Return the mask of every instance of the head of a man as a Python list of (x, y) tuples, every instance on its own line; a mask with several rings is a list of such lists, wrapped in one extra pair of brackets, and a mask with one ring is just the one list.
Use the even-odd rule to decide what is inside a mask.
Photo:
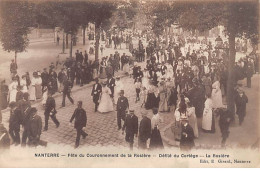
[(78, 108), (81, 109), (82, 107), (82, 101), (78, 101)]

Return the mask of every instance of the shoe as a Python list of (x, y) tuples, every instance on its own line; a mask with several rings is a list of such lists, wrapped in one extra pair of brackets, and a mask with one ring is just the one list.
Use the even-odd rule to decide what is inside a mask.
[(121, 128), (118, 128), (119, 131)]
[(83, 139), (85, 139), (88, 135), (87, 133), (84, 137), (83, 135)]
[(44, 130), (44, 132), (48, 130), (47, 128), (44, 128), (43, 132)]
[(60, 125), (60, 124), (59, 122), (56, 126), (57, 129)]
[(79, 145), (75, 145), (74, 147), (75, 149), (79, 147)]

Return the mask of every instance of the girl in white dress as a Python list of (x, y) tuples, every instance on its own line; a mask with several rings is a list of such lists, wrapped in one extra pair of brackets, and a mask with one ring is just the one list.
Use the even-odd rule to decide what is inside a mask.
[(212, 109), (213, 105), (213, 102), (211, 98), (210, 99), (210, 95), (207, 95), (207, 98), (204, 105), (205, 105), (204, 108), (202, 122), (202, 130), (207, 133), (214, 133), (215, 131), (215, 124), (214, 117)]
[(146, 68), (145, 70), (144, 68), (144, 72), (143, 75), (144, 75), (142, 79), (142, 86), (146, 88), (147, 90), (149, 86), (149, 73)]
[(223, 107), (222, 98), (222, 93), (220, 87), (220, 83), (218, 77), (216, 76), (214, 80), (214, 83), (212, 85), (212, 92), (211, 97), (213, 98), (211, 98), (213, 103), (213, 107), (214, 109)]
[(18, 82), (15, 77), (14, 79), (13, 77), (13, 80), (11, 84), (10, 84), (8, 88), (9, 88), (9, 103), (14, 102), (16, 102), (16, 98), (17, 90)]
[(107, 87), (105, 83), (103, 83), (102, 88), (102, 90), (100, 102), (98, 107), (98, 111), (101, 113), (105, 113), (113, 111), (113, 104), (112, 99), (110, 95), (111, 95), (111, 91), (110, 88)]

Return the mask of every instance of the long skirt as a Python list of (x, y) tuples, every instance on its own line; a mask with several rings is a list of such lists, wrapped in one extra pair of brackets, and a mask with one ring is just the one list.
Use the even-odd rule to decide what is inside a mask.
[(106, 69), (104, 68), (102, 68), (102, 72), (101, 70), (99, 77), (100, 79), (104, 79), (108, 77), (107, 76)]
[(113, 107), (113, 103), (111, 98), (108, 94), (104, 93), (105, 94), (102, 94), (100, 102), (97, 110), (101, 113), (105, 113), (110, 112), (114, 110)]
[(10, 92), (9, 103), (12, 102), (16, 102), (16, 98), (17, 90), (13, 89), (15, 90), (11, 90)]
[(157, 99), (154, 93), (148, 93), (147, 98), (145, 105), (145, 107), (147, 110), (150, 109), (154, 108), (156, 104)]
[(160, 149), (164, 148), (162, 140), (160, 133), (160, 132), (157, 128), (156, 126), (152, 131), (151, 136), (150, 144), (149, 148), (152, 149)]
[(129, 73), (129, 64), (124, 64), (123, 69), (124, 73)]
[(159, 110), (160, 112), (164, 112), (168, 111), (168, 104), (166, 96), (166, 93), (160, 93), (160, 97), (159, 95), (160, 99), (159, 104)]
[(174, 137), (176, 141), (180, 141), (181, 137), (181, 122), (179, 121), (175, 121), (175, 123), (172, 128), (172, 132), (174, 133)]
[(212, 110), (204, 110), (203, 114), (202, 123), (202, 130), (207, 133), (215, 133), (215, 123), (214, 116)]
[(198, 128), (197, 119), (195, 114), (193, 115), (191, 115), (188, 119), (190, 125), (193, 129), (194, 133), (194, 135), (197, 139), (199, 135)]
[(36, 89), (35, 91), (35, 86), (30, 86), (29, 89), (30, 99), (31, 101), (35, 101), (36, 99), (36, 93), (35, 95), (36, 91), (35, 93)]
[(98, 78), (98, 72), (96, 68), (94, 69), (93, 70), (93, 79)]
[(35, 85), (35, 93), (36, 99), (41, 99), (42, 97), (42, 90), (41, 85)]

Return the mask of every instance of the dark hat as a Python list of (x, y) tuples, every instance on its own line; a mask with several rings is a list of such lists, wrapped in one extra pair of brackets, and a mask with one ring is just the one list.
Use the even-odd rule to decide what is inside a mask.
[(37, 109), (34, 107), (33, 106), (30, 110), (30, 113), (33, 114), (37, 112)]
[(134, 114), (134, 110), (129, 110), (129, 114)]
[(158, 112), (158, 108), (154, 108), (152, 109), (153, 113), (153, 114), (157, 114)]
[(9, 105), (10, 108), (12, 108), (16, 107), (17, 103), (16, 105), (16, 102), (12, 101)]

